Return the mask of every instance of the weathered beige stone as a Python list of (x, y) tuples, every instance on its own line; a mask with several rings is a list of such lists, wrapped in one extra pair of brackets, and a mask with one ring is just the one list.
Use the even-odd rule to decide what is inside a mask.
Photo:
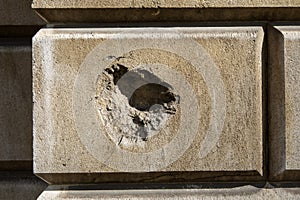
[(37, 199), (40, 194), (47, 188), (47, 184), (42, 181), (39, 178), (35, 177), (32, 173), (31, 175), (27, 174), (12, 173), (10, 174), (0, 174), (0, 199), (3, 200), (32, 200)]
[(251, 186), (244, 186), (242, 187), (223, 189), (163, 189), (165, 190), (159, 189), (153, 190), (149, 189), (145, 190), (81, 190), (53, 190), (51, 187), (47, 190), (42, 193), (38, 200), (60, 200), (69, 199), (73, 200), (86, 199), (96, 200), (101, 199), (119, 199), (123, 200), (127, 199), (134, 200), (172, 199), (189, 200), (195, 200), (199, 199), (208, 200), (223, 199), (221, 200), (238, 199), (244, 200), (251, 199), (263, 200), (270, 199), (276, 200), (287, 199), (295, 199), (295, 200), (300, 198), (300, 189), (298, 188), (283, 189), (279, 188), (273, 189), (266, 189), (258, 188)]
[(186, 24), (189, 21), (193, 22), (222, 21), (267, 21), (269, 20), (276, 21), (300, 20), (300, 2), (296, 0), (244, 0), (225, 1), (221, 0), (182, 0), (178, 1), (168, 0), (154, 0), (150, 1), (146, 0), (103, 0), (99, 1), (89, 0), (62, 0), (33, 0), (32, 7), (42, 16), (50, 22), (73, 22), (89, 23), (112, 22), (153, 22), (172, 21), (178, 22), (182, 21)]
[[(31, 46), (20, 46), (0, 45), (0, 112), (0, 170), (18, 168), (18, 165), (30, 168), (32, 160), (32, 92), (31, 85), (32, 87), (31, 68)], [(19, 164), (15, 163), (19, 161)]]
[(239, 7), (237, 8), (246, 7), (295, 7), (300, 6), (300, 2), (297, 0), (251, 0), (253, 1), (245, 0), (235, 0), (230, 2), (221, 0), (183, 0), (179, 1), (165, 0), (156, 0), (152, 1), (142, 0), (134, 0), (136, 1), (129, 0), (125, 0), (121, 1), (117, 0), (104, 0), (100, 1), (88, 0), (83, 1), (81, 0), (74, 1), (68, 0), (33, 0), (32, 8), (37, 8), (159, 8), (203, 8), (201, 7), (210, 8), (226, 8)]
[(32, 0), (0, 0), (0, 25), (40, 25), (44, 24), (43, 20), (32, 10), (31, 5)]
[(271, 28), (269, 43), (270, 47), (270, 66), (269, 70), (270, 78), (270, 96), (269, 100), (270, 106), (270, 147), (271, 161), (270, 159), (271, 175), (277, 179), (300, 179), (300, 137), (299, 133), (300, 129), (300, 76), (300, 27), (294, 26), (276, 26), (275, 28)]
[[(34, 173), (52, 183), (77, 182), (96, 182), (118, 180), (152, 181), (208, 178), (218, 179), (234, 179), (241, 175), (252, 175), (259, 178), (263, 171), (262, 160), (263, 155), (262, 138), (262, 81), (261, 76), (263, 31), (261, 27), (239, 27), (231, 28), (161, 28), (109, 29), (43, 29), (33, 38), (34, 114)], [(113, 176), (117, 172), (134, 173), (127, 176)], [(150, 175), (146, 172), (158, 172), (163, 174)], [(191, 175), (187, 172), (199, 172)], [(170, 173), (185, 172), (175, 175)]]

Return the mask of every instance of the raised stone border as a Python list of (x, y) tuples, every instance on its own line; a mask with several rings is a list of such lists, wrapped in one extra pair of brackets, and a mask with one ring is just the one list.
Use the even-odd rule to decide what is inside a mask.
[(169, 200), (167, 199), (184, 200), (195, 200), (199, 199), (208, 200), (216, 200), (214, 199), (227, 200), (235, 199), (242, 200), (254, 199), (261, 200), (270, 199), (275, 200), (288, 199), (295, 200), (300, 198), (300, 188), (293, 188), (285, 189), (281, 188), (271, 189), (257, 188), (253, 186), (243, 186), (243, 187), (215, 189), (158, 189), (154, 190), (152, 189), (130, 190), (76, 190), (72, 189), (58, 190), (50, 187), (45, 191), (41, 195), (37, 200), (59, 200), (70, 199), (74, 200), (81, 199), (88, 199), (92, 200), (105, 199), (113, 200), (117, 199), (124, 200), (149, 200), (162, 199)]
[(250, 1), (246, 0), (240, 1), (220, 1), (210, 0), (206, 1), (200, 0), (175, 1), (155, 0), (154, 1), (140, 0), (133, 1), (129, 0), (121, 1), (115, 0), (111, 1), (107, 0), (103, 1), (80, 1), (38, 0), (34, 0), (32, 6), (37, 12), (51, 23), (55, 23), (59, 22), (66, 23), (88, 23), (111, 22), (166, 22), (195, 21), (199, 22), (216, 21), (254, 21), (279, 20), (283, 21), (288, 20), (300, 20), (300, 4), (298, 0), (270, 0), (258, 1), (260, 0)]
[(299, 115), (300, 109), (300, 71), (300, 26), (275, 26), (269, 28), (270, 32), (269, 43), (269, 95), (270, 93), (269, 102), (270, 146), (270, 171), (271, 179), (279, 181), (282, 180), (288, 181), (300, 179), (300, 138), (299, 134), (300, 126), (300, 119)]

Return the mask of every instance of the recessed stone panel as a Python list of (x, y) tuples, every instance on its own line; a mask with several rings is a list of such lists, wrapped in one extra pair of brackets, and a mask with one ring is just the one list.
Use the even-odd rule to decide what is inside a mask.
[(271, 28), (269, 44), (270, 44), (270, 66), (269, 70), (270, 78), (270, 96), (269, 100), (270, 104), (270, 151), (271, 157), (270, 164), (271, 174), (274, 179), (287, 180), (300, 179), (300, 114), (299, 116), (300, 110), (300, 27), (294, 26), (275, 26), (277, 27)]
[(3, 171), (0, 175), (0, 199), (7, 200), (5, 199), (14, 200), (20, 200), (18, 199), (26, 200), (30, 200), (37, 199), (40, 194), (47, 188), (47, 184), (32, 174), (24, 174), (19, 172), (11, 173), (3, 173)]
[(0, 109), (0, 170), (22, 169), (27, 170), (32, 168), (32, 95), (31, 60), (31, 46), (16, 46), (4, 44), (0, 45)]
[(4, 0), (0, 0), (0, 10), (1, 8), (0, 17), (0, 25), (6, 25), (10, 26), (15, 25), (43, 25), (45, 22), (31, 9), (31, 5), (32, 1), (30, 0), (12, 0), (8, 1)]
[[(262, 175), (262, 159), (263, 155), (262, 138), (262, 49), (263, 31), (261, 27), (211, 28), (139, 28), (65, 29), (43, 29), (33, 38), (34, 64), (33, 68), (34, 112), (34, 172), (51, 183), (110, 181), (99, 177), (108, 174), (114, 175), (120, 173), (129, 175), (123, 180), (141, 180), (141, 174), (159, 181), (168, 177), (177, 177), (166, 173), (194, 172), (193, 175), (183, 176), (177, 175), (178, 180), (213, 177), (237, 177), (242, 174), (257, 177)], [(136, 179), (129, 174), (136, 173)]]

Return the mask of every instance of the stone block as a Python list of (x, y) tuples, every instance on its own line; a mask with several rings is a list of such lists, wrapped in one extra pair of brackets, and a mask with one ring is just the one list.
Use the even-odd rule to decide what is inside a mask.
[(0, 170), (21, 169), (32, 169), (32, 98), (31, 57), (31, 46), (17, 46), (4, 44), (0, 44), (0, 108)]
[(177, 1), (155, 0), (151, 1), (143, 0), (125, 0), (121, 1), (117, 0), (87, 1), (51, 0), (33, 0), (32, 7), (42, 16), (50, 22), (59, 22), (63, 23), (70, 22), (92, 23), (107, 22), (158, 22), (167, 21), (179, 22), (181, 21), (185, 23), (189, 21), (193, 22), (222, 21), (249, 21), (286, 20), (300, 20), (300, 4), (298, 0), (247, 0), (233, 1), (211, 0), (185, 0)]
[(163, 189), (131, 190), (76, 190), (72, 189), (68, 190), (57, 190), (50, 188), (42, 193), (38, 200), (60, 200), (69, 199), (76, 200), (85, 199), (98, 200), (103, 199), (138, 200), (170, 199), (181, 200), (196, 200), (200, 199), (207, 200), (216, 199), (227, 200), (236, 199), (240, 200), (255, 199), (260, 200), (271, 199), (275, 200), (288, 199), (295, 200), (300, 198), (300, 188), (292, 188), (286, 189), (282, 188), (270, 189), (258, 188), (248, 185), (250, 186), (245, 186), (233, 188), (211, 189)]
[(300, 114), (300, 26), (276, 26), (270, 29), (269, 43), (270, 47), (269, 61), (270, 65), (269, 70), (270, 79), (269, 89), (270, 99), (269, 97), (270, 125), (270, 168), (272, 177), (277, 180), (299, 180), (300, 176)]
[(25, 174), (13, 173), (5, 174), (1, 173), (0, 176), (0, 199), (3, 200), (32, 200), (37, 199), (40, 194), (47, 188), (47, 184), (36, 177), (32, 174)]
[(262, 93), (262, 45), (264, 34), (262, 27), (237, 27), (233, 28), (219, 27), (201, 28), (114, 28), (78, 29), (43, 29), (33, 38), (34, 146), (34, 173), (51, 183), (129, 181), (172, 181), (208, 179), (213, 180), (236, 180), (241, 175), (252, 180), (260, 179), (263, 172)]
[(11, 26), (12, 25), (42, 25), (45, 23), (34, 11), (31, 7), (31, 0), (8, 0), (10, 1), (4, 0), (0, 0), (0, 25), (7, 25)]
[(263, 1), (259, 0), (247, 1), (249, 0), (233, 1), (231, 2), (219, 0), (209, 0), (205, 1), (201, 0), (195, 0), (191, 1), (189, 0), (179, 1), (153, 0), (155, 1), (139, 0), (134, 1), (130, 0), (125, 0), (121, 1), (115, 0), (89, 1), (77, 1), (75, 5), (74, 2), (66, 0), (33, 0), (32, 8), (37, 8), (159, 8), (220, 8), (233, 8), (240, 7), (238, 8), (247, 7), (293, 7), (300, 6), (300, 2), (296, 0), (265, 0)]

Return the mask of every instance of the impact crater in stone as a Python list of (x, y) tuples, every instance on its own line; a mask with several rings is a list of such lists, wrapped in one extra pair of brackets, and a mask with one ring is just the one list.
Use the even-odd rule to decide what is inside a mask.
[(173, 87), (154, 74), (151, 70), (139, 68), (130, 69), (122, 64), (116, 63), (105, 69), (99, 76), (97, 84), (102, 88), (96, 95), (97, 104), (101, 120), (111, 140), (118, 145), (127, 147), (134, 146), (143, 146), (149, 138), (159, 133), (160, 131), (174, 115), (178, 109), (180, 97), (174, 91)]

